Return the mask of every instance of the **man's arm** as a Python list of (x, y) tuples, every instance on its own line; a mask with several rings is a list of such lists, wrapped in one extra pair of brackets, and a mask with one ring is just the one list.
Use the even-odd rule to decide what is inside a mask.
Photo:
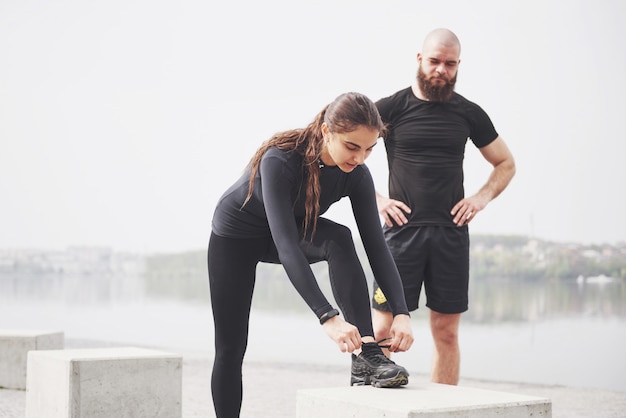
[(488, 145), (479, 149), (483, 156), (493, 167), (493, 169), (487, 181), (480, 189), (477, 193), (460, 201), (452, 208), (451, 213), (454, 217), (453, 221), (457, 226), (461, 226), (470, 222), (478, 212), (482, 210), (507, 187), (515, 173), (516, 170), (514, 158), (503, 139), (499, 136)]

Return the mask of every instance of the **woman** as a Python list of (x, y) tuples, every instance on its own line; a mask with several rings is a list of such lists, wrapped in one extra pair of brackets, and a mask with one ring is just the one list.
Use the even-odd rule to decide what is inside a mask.
[[(215, 358), (212, 376), (212, 391), (215, 410), (219, 418), (239, 416), (242, 394), (241, 368), (247, 343), (249, 314), (255, 279), (256, 266), (259, 262), (282, 263), (294, 287), (319, 319), (326, 333), (338, 346), (341, 351), (353, 353), (351, 384), (396, 387), (408, 383), (408, 371), (385, 357), (374, 338), (367, 283), (349, 228), (320, 217), (333, 203), (346, 196), (350, 198), (356, 222), (375, 277), (391, 304), (394, 318), (389, 347), (391, 351), (406, 351), (413, 342), (410, 320), (398, 272), (384, 240), (376, 205), (373, 181), (364, 161), (369, 155), (385, 127), (373, 102), (361, 94), (347, 93), (340, 96), (322, 110), (308, 127), (277, 133), (259, 148), (242, 177), (221, 196), (214, 215), (208, 253), (209, 278), (215, 329)], [(309, 264), (326, 260), (334, 296), (345, 319), (330, 304), (320, 289)]]

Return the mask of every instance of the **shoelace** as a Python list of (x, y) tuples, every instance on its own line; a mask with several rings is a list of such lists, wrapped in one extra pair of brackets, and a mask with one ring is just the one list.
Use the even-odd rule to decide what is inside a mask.
[[(392, 363), (384, 354), (380, 349), (386, 347), (379, 344), (389, 339), (390, 338), (386, 338), (376, 342), (367, 343), (363, 343), (363, 346), (369, 345), (368, 349), (363, 349), (362, 354), (367, 358), (374, 363), (379, 364)], [(379, 350), (374, 349), (374, 343)]]
[(382, 339), (376, 342), (378, 346), (382, 349), (382, 348), (389, 349), (390, 347), (390, 345), (381, 345), (382, 342), (392, 339), (389, 337)]

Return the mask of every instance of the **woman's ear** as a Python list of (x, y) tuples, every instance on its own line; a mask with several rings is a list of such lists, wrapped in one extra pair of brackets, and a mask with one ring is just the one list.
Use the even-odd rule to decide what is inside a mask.
[(321, 125), (321, 132), (323, 137), (326, 138), (327, 134), (328, 136), (329, 130), (327, 125), (324, 121)]

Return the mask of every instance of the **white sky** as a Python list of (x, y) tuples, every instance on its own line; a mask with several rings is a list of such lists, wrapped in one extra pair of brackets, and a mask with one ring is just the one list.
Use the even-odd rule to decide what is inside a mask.
[[(475, 233), (524, 234), (550, 240), (595, 243), (626, 241), (626, 136), (623, 129), (626, 63), (626, 2), (606, 0), (564, 2), (560, 0), (473, 1), (455, 0), (445, 2), (338, 0), (212, 2), (203, 0), (2, 0), (0, 6), (0, 248), (62, 248), (73, 245), (103, 245), (134, 252), (177, 251), (206, 248), (213, 209), (220, 195), (239, 175), (257, 146), (275, 131), (305, 126), (325, 104), (344, 91), (360, 91), (375, 100), (408, 86), (416, 74), (415, 56), (427, 31), (443, 25), (455, 31), (462, 41), (462, 56), (457, 91), (485, 108), (516, 157), (518, 172), (509, 188), (476, 219), (470, 230)], [(475, 148), (468, 148), (466, 163), (466, 194), (474, 192), (486, 180), (490, 169)], [(387, 191), (383, 141), (368, 162), (380, 190)], [(335, 219), (353, 226), (347, 203), (329, 213)]]

